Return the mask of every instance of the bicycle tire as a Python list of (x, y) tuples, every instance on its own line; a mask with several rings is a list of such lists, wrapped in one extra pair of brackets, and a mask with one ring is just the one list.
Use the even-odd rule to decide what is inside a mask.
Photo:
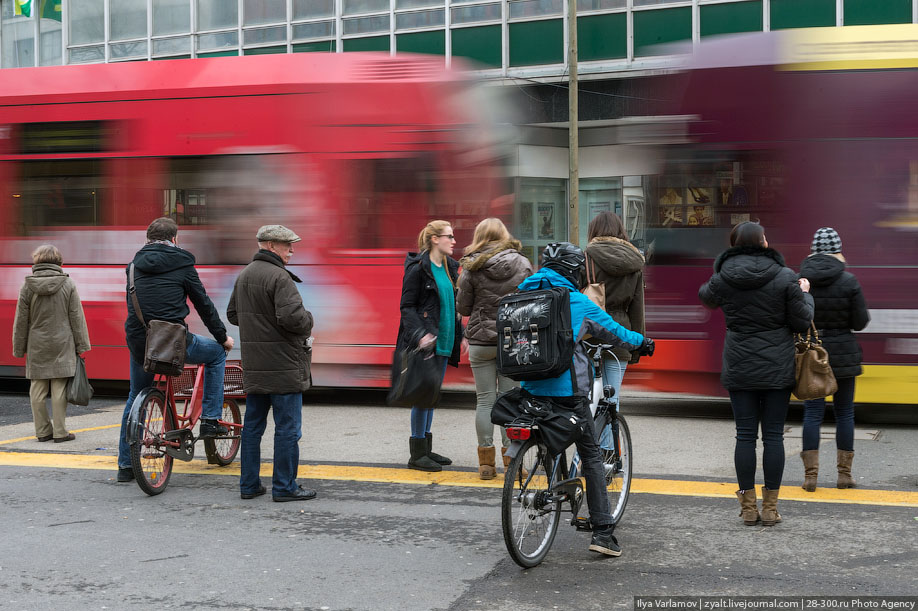
[[(223, 466), (231, 464), (239, 451), (241, 443), (241, 429), (237, 426), (228, 426), (229, 432), (225, 437), (208, 438), (204, 440), (205, 452), (210, 462)], [(237, 425), (242, 425), (242, 418), (238, 404), (234, 399), (225, 397), (223, 401), (223, 411), (220, 422), (224, 424)]]
[[(613, 524), (617, 524), (623, 516), (630, 494), (630, 489), (632, 477), (632, 448), (630, 430), (625, 419), (621, 414), (613, 412), (611, 416), (613, 420), (618, 423), (618, 435), (603, 435), (603, 431), (609, 422), (610, 415), (608, 411), (602, 418), (602, 423), (597, 422), (597, 430), (601, 440), (600, 447), (608, 496)], [(614, 443), (604, 442), (605, 437), (609, 439)]]
[(548, 454), (547, 447), (530, 438), (525, 442), (506, 470), (501, 503), (501, 517), (504, 540), (511, 558), (522, 568), (531, 568), (541, 563), (551, 547), (560, 523), (561, 501), (544, 503), (549, 491), (552, 459)]
[(131, 460), (135, 478), (139, 486), (146, 494), (153, 496), (162, 493), (167, 486), (172, 473), (173, 457), (166, 453), (159, 441), (164, 433), (175, 428), (173, 410), (168, 404), (162, 391), (150, 388), (142, 392), (136, 399), (140, 404), (131, 443)]

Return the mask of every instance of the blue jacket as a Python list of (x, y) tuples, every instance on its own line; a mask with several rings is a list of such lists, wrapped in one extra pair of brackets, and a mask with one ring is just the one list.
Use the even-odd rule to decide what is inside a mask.
[(538, 272), (524, 280), (518, 287), (521, 291), (544, 289), (554, 287), (565, 288), (570, 291), (571, 320), (575, 345), (572, 361), (573, 372), (577, 382), (577, 388), (575, 393), (570, 369), (555, 378), (533, 381), (524, 381), (520, 384), (526, 391), (539, 396), (587, 396), (592, 386), (592, 363), (581, 342), (586, 336), (591, 336), (604, 343), (620, 346), (629, 351), (635, 351), (642, 345), (644, 336), (639, 333), (626, 329), (576, 289), (571, 282), (553, 270), (543, 266)]

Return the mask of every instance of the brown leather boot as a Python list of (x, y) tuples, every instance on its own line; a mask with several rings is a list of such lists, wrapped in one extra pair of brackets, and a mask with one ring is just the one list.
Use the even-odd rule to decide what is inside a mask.
[(502, 447), (501, 449), (502, 459), (504, 467), (504, 471), (506, 471), (509, 466), (511, 459), (511, 458), (506, 456), (507, 447)]
[(806, 450), (799, 453), (803, 461), (805, 470), (805, 479), (802, 488), (806, 491), (811, 492), (815, 491), (817, 484), (818, 469), (819, 463), (819, 454), (818, 450)]
[(855, 487), (856, 483), (851, 476), (851, 467), (854, 455), (854, 451), (837, 450), (837, 469), (838, 473), (837, 488), (842, 489)]
[(742, 518), (745, 525), (750, 526), (755, 526), (760, 520), (760, 515), (756, 505), (756, 490), (754, 488), (743, 491), (735, 491), (741, 505), (741, 513), (739, 514)]
[(761, 490), (763, 499), (762, 503), (761, 520), (763, 526), (773, 526), (783, 520), (777, 510), (777, 503), (779, 494), (779, 490), (769, 490), (763, 486)]
[(497, 473), (495, 465), (495, 450), (494, 446), (486, 447), (478, 446), (478, 458), (479, 464), (478, 473), (481, 480), (490, 480), (495, 478)]

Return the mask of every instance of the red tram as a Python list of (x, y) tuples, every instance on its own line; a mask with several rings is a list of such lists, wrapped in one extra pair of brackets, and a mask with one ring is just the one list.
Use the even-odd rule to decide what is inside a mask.
[(914, 101), (918, 93), (918, 25), (895, 26), (824, 28), (743, 35), (701, 42), (692, 59), (692, 68), (670, 78), (664, 95), (675, 102), (674, 113), (685, 116), (689, 126), (688, 143), (667, 148), (661, 173), (647, 178), (646, 236), (651, 254), (647, 285), (648, 334), (661, 339), (659, 354), (650, 365), (661, 370), (629, 371), (626, 381), (641, 382), (659, 389), (722, 395), (718, 382), (724, 329), (722, 313), (706, 311), (697, 300), (697, 289), (710, 275), (713, 258), (727, 246), (730, 227), (743, 220), (760, 219), (771, 245), (782, 253), (794, 270), (809, 253), (814, 230), (827, 225), (839, 230), (850, 270), (860, 279), (873, 320), (859, 336), (865, 367), (857, 387), (857, 402), (918, 404), (918, 118)]
[[(304, 239), (297, 246), (290, 268), (305, 281), (300, 289), (306, 306), (316, 316), (314, 383), (325, 386), (386, 386), (399, 315), (398, 305), (404, 257), (425, 222), (436, 217), (452, 220), (460, 245), (469, 243), (476, 222), (487, 216), (507, 216), (506, 184), (494, 156), (493, 129), (480, 118), (489, 105), (476, 87), (459, 72), (443, 70), (442, 59), (415, 57), (394, 59), (375, 54), (296, 54), (0, 70), (0, 328), (11, 329), (21, 280), (30, 273), (31, 250), (48, 241), (58, 246), (83, 300), (93, 347), (86, 360), (90, 378), (128, 379), (128, 367), (123, 327), (126, 312), (124, 265), (144, 242), (144, 228), (156, 216), (171, 215), (180, 223), (179, 243), (196, 255), (200, 275), (219, 311), (224, 313), (234, 279), (257, 248), (254, 237), (260, 224), (281, 223), (294, 228)], [(0, 333), (0, 376), (23, 376), (23, 361), (12, 357), (9, 333)], [(468, 369), (450, 375), (453, 385), (472, 381)], [(207, 333), (195, 315), (188, 319), (193, 331)]]

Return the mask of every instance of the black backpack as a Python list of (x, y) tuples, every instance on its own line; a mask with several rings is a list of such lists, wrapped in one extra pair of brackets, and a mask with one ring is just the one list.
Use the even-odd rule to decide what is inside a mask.
[(531, 381), (556, 377), (571, 368), (574, 349), (569, 290), (562, 288), (552, 288), (528, 291), (511, 294), (501, 299), (498, 306), (496, 325), (498, 337), (497, 367), (500, 374), (516, 381)]

